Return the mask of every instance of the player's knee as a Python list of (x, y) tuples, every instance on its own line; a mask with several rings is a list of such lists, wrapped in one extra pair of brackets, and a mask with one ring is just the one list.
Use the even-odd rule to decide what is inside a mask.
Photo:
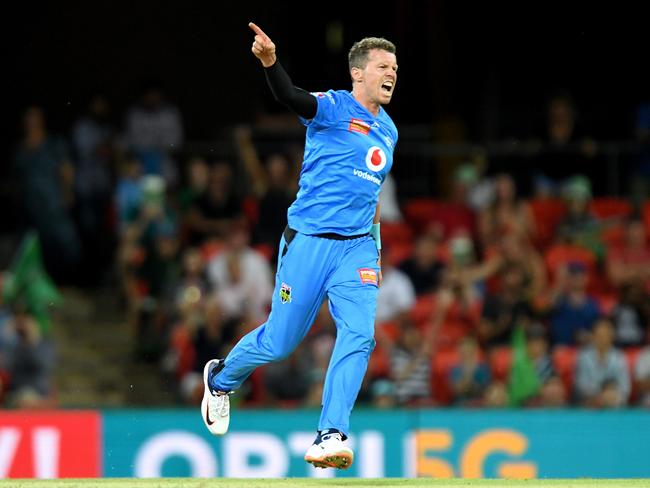
[(369, 329), (367, 330), (362, 330), (355, 332), (353, 340), (356, 346), (356, 349), (370, 353), (374, 350), (376, 343), (374, 336), (374, 330)]

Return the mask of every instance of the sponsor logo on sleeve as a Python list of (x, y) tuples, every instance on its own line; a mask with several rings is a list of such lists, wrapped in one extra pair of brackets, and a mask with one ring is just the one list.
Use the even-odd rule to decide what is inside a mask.
[(281, 303), (285, 304), (291, 302), (291, 294), (292, 288), (285, 283), (283, 282), (279, 291), (279, 295), (281, 302)]
[(349, 123), (348, 131), (357, 132), (365, 135), (369, 134), (371, 127), (368, 123), (360, 119), (352, 118)]
[(324, 92), (312, 92), (311, 94), (316, 97), (319, 98), (326, 98), (329, 100), (331, 104), (335, 104), (335, 102), (334, 97), (330, 94), (332, 93)]
[(371, 284), (378, 285), (378, 278), (377, 273), (374, 269), (368, 268), (359, 268), (358, 271), (362, 284)]

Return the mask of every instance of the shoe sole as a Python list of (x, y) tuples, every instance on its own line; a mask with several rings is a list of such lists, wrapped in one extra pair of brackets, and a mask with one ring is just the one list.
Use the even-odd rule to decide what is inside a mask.
[(339, 452), (318, 458), (306, 457), (304, 458), (306, 462), (311, 464), (315, 467), (320, 468), (334, 468), (344, 470), (348, 469), (353, 463), (354, 458), (352, 452), (340, 451)]
[(201, 412), (202, 418), (206, 427), (211, 434), (216, 435), (223, 435), (227, 432), (228, 428), (224, 429), (215, 430), (215, 428), (218, 424), (215, 420), (211, 426), (208, 422), (207, 409), (208, 395), (211, 395), (208, 383), (208, 379), (209, 367), (212, 362), (219, 362), (212, 360), (207, 362), (204, 368), (203, 374), (204, 390), (203, 398), (201, 404)]

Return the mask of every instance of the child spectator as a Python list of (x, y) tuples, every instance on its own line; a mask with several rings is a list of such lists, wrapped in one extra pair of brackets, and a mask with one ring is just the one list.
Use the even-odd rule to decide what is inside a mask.
[(616, 330), (616, 342), (619, 347), (640, 346), (646, 344), (650, 335), (650, 296), (641, 280), (627, 282), (622, 288), (620, 301), (613, 310), (612, 315)]
[(486, 389), (490, 382), (490, 371), (487, 365), (480, 358), (480, 351), (478, 343), (473, 337), (470, 336), (463, 339), (458, 349), (460, 357), (459, 363), (450, 369), (449, 379), (453, 394), (454, 404), (465, 406), (479, 406), (484, 396)]
[(614, 347), (614, 326), (608, 318), (601, 318), (594, 326), (592, 343), (582, 348), (578, 357), (576, 371), (575, 389), (578, 400), (584, 406), (609, 408), (622, 406), (627, 404), (631, 388), (629, 374), (625, 357), (622, 352)]

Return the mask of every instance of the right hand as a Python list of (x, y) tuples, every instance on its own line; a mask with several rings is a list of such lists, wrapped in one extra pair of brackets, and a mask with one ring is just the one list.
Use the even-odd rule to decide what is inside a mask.
[(252, 21), (247, 25), (256, 33), (251, 51), (261, 61), (263, 66), (267, 68), (271, 66), (276, 62), (275, 45), (267, 35), (254, 23)]

